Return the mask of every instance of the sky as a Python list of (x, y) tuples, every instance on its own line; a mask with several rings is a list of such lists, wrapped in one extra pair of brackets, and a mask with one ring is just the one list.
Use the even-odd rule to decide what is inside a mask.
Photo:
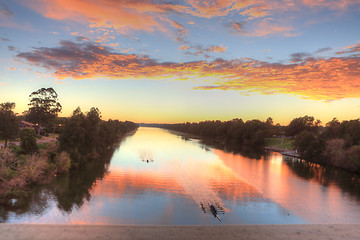
[(100, 108), (103, 119), (115, 119), (149, 123), (162, 123), (189, 122), (209, 120), (229, 120), (240, 117), (244, 120), (273, 118), (274, 122), (287, 125), (293, 118), (308, 115), (313, 116), (324, 124), (336, 116), (340, 121), (360, 118), (360, 0), (215, 0), (209, 1), (193, 0), (0, 0), (0, 102), (16, 102), (15, 112), (20, 114), (28, 109), (29, 95), (40, 88), (54, 87), (63, 108), (60, 116), (70, 116), (78, 106), (85, 112), (92, 107)]

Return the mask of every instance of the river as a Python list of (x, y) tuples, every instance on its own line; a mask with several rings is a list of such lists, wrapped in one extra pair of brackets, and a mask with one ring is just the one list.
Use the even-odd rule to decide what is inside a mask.
[[(196, 140), (183, 137), (163, 129), (142, 127), (133, 135), (126, 137), (110, 156), (90, 164), (83, 168), (60, 177), (50, 184), (38, 186), (25, 198), (11, 200), (6, 206), (0, 206), (0, 222), (15, 223), (96, 224), (175, 225), (261, 224), (297, 224), (320, 223), (360, 223), (360, 184), (358, 176), (294, 159), (283, 159), (282, 154), (271, 152), (257, 159), (250, 158), (208, 146)], [(213, 216), (210, 205), (215, 207), (221, 221)]]

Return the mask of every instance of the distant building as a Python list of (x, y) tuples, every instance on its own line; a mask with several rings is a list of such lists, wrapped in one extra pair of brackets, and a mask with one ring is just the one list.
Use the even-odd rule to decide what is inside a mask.
[(35, 130), (36, 130), (36, 126), (37, 127), (35, 124), (25, 121), (20, 121), (19, 123), (19, 127), (20, 129), (25, 128), (31, 128)]
[(38, 135), (42, 135), (45, 134), (44, 127), (39, 127), (39, 125), (38, 124), (34, 124), (30, 122), (24, 121), (20, 121), (19, 124), (19, 128), (21, 129), (26, 128), (30, 128), (35, 130), (35, 131)]

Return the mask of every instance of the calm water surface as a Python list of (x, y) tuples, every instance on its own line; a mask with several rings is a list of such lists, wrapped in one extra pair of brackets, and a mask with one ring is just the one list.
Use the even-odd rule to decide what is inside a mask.
[[(0, 206), (0, 222), (23, 223), (64, 223), (87, 224), (170, 224), (174, 225), (215, 224), (285, 224), (308, 223), (360, 223), (360, 189), (359, 178), (350, 174), (320, 167), (316, 165), (284, 158), (279, 153), (271, 153), (260, 159), (253, 159), (205, 146), (197, 140), (189, 140), (162, 129), (154, 128), (140, 128), (135, 134), (126, 138), (115, 151), (109, 160), (95, 162), (76, 172), (61, 177), (49, 185), (37, 187), (27, 199), (14, 199), (6, 206)], [(211, 214), (208, 204), (217, 206), (221, 222)]]

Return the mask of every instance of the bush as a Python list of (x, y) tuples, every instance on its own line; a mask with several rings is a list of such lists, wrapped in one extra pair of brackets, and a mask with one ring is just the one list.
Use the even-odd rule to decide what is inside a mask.
[(326, 162), (334, 166), (339, 167), (345, 167), (344, 164), (346, 160), (345, 155), (345, 151), (344, 147), (345, 141), (342, 139), (336, 138), (338, 139), (332, 139), (327, 141), (326, 143), (326, 147), (324, 153), (324, 154), (326, 158)]
[(11, 149), (7, 148), (0, 150), (0, 167), (8, 167), (14, 170), (15, 169), (18, 167), (18, 159), (16, 155)]
[(36, 182), (42, 182), (40, 181), (45, 179), (46, 173), (49, 169), (49, 165), (47, 161), (46, 157), (37, 155), (38, 154), (32, 154), (34, 155), (30, 155), (26, 156), (25, 163), (21, 170), (21, 174), (26, 182), (29, 184)]
[(55, 161), (55, 173), (59, 174), (60, 173), (67, 173), (71, 166), (71, 160), (69, 154), (65, 152), (62, 152), (56, 156)]
[(360, 145), (355, 145), (353, 146), (347, 150), (346, 155), (347, 158), (349, 162), (349, 170), (360, 173)]
[(25, 128), (20, 131), (20, 145), (23, 150), (25, 154), (29, 154), (37, 152), (38, 148), (37, 149), (36, 139), (36, 135), (35, 130), (29, 128)]

